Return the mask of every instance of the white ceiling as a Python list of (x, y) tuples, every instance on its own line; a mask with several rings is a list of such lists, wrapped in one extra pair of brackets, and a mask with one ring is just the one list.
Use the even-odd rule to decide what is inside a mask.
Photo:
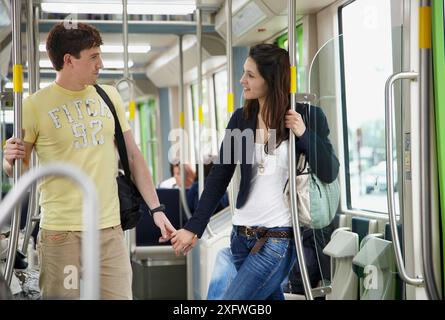
[[(169, 34), (142, 34), (129, 34), (128, 40), (130, 45), (141, 44), (148, 44), (151, 46), (151, 50), (147, 53), (129, 53), (129, 59), (135, 63), (134, 67), (136, 68), (145, 66), (152, 61), (162, 53), (177, 43), (177, 36)], [(101, 34), (104, 44), (104, 45), (121, 44), (123, 43), (123, 39), (122, 34), (103, 33)], [(122, 59), (123, 54), (118, 53), (103, 53), (101, 58), (106, 59), (115, 60)], [(45, 43), (47, 35), (46, 33), (40, 33), (40, 42), (41, 44)], [(46, 52), (40, 52), (41, 59), (48, 59)]]
[[(147, 53), (130, 53), (129, 57), (134, 63), (133, 71), (145, 73), (147, 67), (163, 54), (177, 46), (177, 36), (172, 34), (154, 34), (150, 33), (144, 34), (139, 33), (137, 34), (129, 34), (129, 44), (149, 44), (151, 47), (151, 51)], [(252, 1), (261, 1), (268, 9), (285, 22), (286, 20), (284, 16), (287, 15), (287, 0), (233, 0), (232, 6), (234, 11)], [(312, 13), (316, 12), (334, 2), (336, 0), (297, 0), (296, 3), (298, 15)], [(225, 0), (196, 0), (196, 5), (201, 8), (207, 13), (215, 13), (223, 8)], [(105, 44), (121, 44), (123, 40), (121, 33), (101, 33)], [(103, 53), (103, 59), (122, 59), (123, 54), (111, 53)], [(40, 37), (40, 43), (44, 43), (47, 35), (41, 32)], [(41, 52), (42, 59), (47, 59), (46, 53)], [(136, 2), (141, 0), (127, 0), (130, 2)], [(261, 39), (255, 39), (255, 41), (261, 41)], [(109, 1), (121, 1), (115, 0), (106, 0)], [(149, 2), (150, 0), (142, 0)]]

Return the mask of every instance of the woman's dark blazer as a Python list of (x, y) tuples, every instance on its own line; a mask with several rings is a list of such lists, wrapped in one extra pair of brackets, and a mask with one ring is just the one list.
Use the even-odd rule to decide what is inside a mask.
[[(200, 238), (208, 223), (211, 216), (228, 186), (235, 170), (236, 164), (240, 162), (241, 174), (240, 186), (235, 208), (240, 208), (245, 204), (249, 194), (251, 181), (255, 131), (257, 124), (258, 111), (253, 113), (249, 119), (244, 118), (243, 109), (239, 108), (234, 112), (227, 126), (225, 136), (220, 149), (219, 162), (215, 163), (205, 182), (205, 187), (195, 212), (183, 228), (197, 234)], [(297, 159), (303, 151), (308, 157), (309, 165), (320, 180), (327, 183), (334, 181), (337, 177), (339, 169), (339, 163), (328, 137), (330, 133), (326, 117), (320, 107), (297, 104), (296, 111), (302, 115), (307, 128), (302, 137), (296, 139), (296, 153)], [(309, 118), (309, 127), (307, 124)]]

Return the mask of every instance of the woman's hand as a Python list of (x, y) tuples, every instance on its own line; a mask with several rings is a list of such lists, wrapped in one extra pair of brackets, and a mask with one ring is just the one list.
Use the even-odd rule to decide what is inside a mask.
[(189, 231), (184, 229), (180, 229), (172, 234), (173, 236), (171, 240), (172, 246), (175, 251), (176, 255), (179, 256), (181, 252), (181, 250), (185, 256), (196, 244), (197, 240), (197, 235)]
[(296, 137), (300, 138), (305, 132), (306, 131), (306, 127), (302, 118), (300, 114), (295, 111), (291, 109), (287, 111), (285, 118), (285, 127), (292, 130)]

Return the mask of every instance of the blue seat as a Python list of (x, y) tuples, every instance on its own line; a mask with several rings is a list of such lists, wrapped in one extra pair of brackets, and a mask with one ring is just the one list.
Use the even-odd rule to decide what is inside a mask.
[[(352, 228), (351, 228), (353, 233), (354, 232), (358, 234), (359, 238), (359, 244), (361, 243), (363, 239), (367, 236), (369, 232), (369, 228), (370, 220), (366, 218), (353, 216), (351, 222)], [(353, 270), (358, 277), (360, 278), (364, 278), (364, 269), (360, 267), (357, 265), (353, 264), (352, 266)]]
[[(396, 300), (403, 300), (404, 293), (403, 286), (403, 282), (397, 272), (396, 277)], [(385, 234), (384, 236), (386, 240), (393, 242), (393, 240), (390, 225), (388, 222), (385, 226)], [(402, 224), (397, 224), (397, 231), (399, 238), (401, 247), (401, 251), (404, 252), (403, 241), (403, 239)]]
[[(165, 245), (170, 245), (170, 242), (164, 243), (159, 243), (159, 237), (161, 237), (160, 229), (155, 225), (153, 220), (148, 213), (148, 208), (146, 204), (142, 204), (140, 209), (142, 214), (141, 218), (136, 227), (136, 246), (142, 246)], [(186, 220), (185, 215), (181, 209), (179, 189), (156, 189), (159, 200), (166, 206), (166, 214), (173, 226), (177, 229), (181, 228), (185, 224)]]
[(352, 232), (354, 232), (358, 234), (359, 238), (359, 243), (368, 235), (369, 227), (370, 220), (366, 218), (361, 217), (357, 217), (353, 216), (351, 221), (352, 227)]

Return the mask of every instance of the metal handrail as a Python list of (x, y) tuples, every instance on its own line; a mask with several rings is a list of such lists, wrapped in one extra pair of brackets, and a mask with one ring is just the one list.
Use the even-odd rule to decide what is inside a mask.
[[(34, 21), (35, 17), (33, 7), (33, 0), (27, 0), (27, 19), (26, 30), (27, 52), (28, 68), (29, 96), (37, 91), (36, 74), (36, 70), (35, 66), (36, 56), (35, 26)], [(28, 208), (24, 235), (24, 239), (22, 245), (22, 252), (25, 256), (27, 255), (28, 245), (31, 235), (36, 223), (33, 218), (38, 215), (38, 193), (35, 183), (31, 188), (29, 193)], [(34, 150), (31, 155), (30, 167), (38, 166), (38, 159)]]
[[(100, 253), (98, 225), (98, 198), (95, 185), (87, 175), (77, 167), (70, 165), (59, 163), (53, 163), (38, 168), (34, 168), (25, 173), (11, 191), (7, 195), (0, 204), (0, 225), (6, 220), (10, 213), (25, 196), (27, 190), (37, 180), (46, 176), (65, 176), (70, 178), (76, 182), (80, 187), (83, 193), (83, 221), (85, 225), (82, 242), (82, 262), (84, 268), (83, 275), (84, 290), (81, 290), (81, 299), (99, 299), (99, 261)], [(8, 260), (9, 265), (12, 261)]]
[(186, 215), (187, 219), (190, 219), (192, 215), (188, 206), (186, 198), (185, 185), (185, 149), (186, 145), (185, 138), (185, 116), (184, 93), (184, 87), (183, 52), (183, 48), (182, 35), (178, 35), (178, 41), (179, 73), (178, 88), (179, 90), (178, 94), (180, 111), (180, 141), (181, 145), (180, 152), (180, 171), (181, 185), (179, 189), (180, 195), (180, 199), (181, 203)]
[[(225, 3), (226, 32), (226, 46), (227, 68), (227, 111), (230, 118), (233, 113), (234, 109), (234, 91), (233, 89), (234, 85), (233, 64), (232, 35), (233, 37), (232, 31), (233, 27), (232, 22), (232, 0), (226, 0)], [(236, 168), (230, 184), (228, 190), (229, 203), (232, 214), (234, 213), (236, 206), (236, 192), (234, 184), (238, 181), (237, 176), (237, 170)]]
[[(441, 300), (441, 290), (437, 287), (434, 265), (432, 222), (433, 207), (432, 192), (432, 176), (431, 156), (432, 144), (430, 134), (430, 126), (431, 113), (430, 111), (433, 106), (430, 101), (430, 86), (431, 72), (430, 68), (432, 61), (431, 45), (424, 43), (419, 47), (420, 65), (419, 81), (420, 93), (420, 110), (419, 114), (420, 122), (420, 180), (421, 190), (420, 194), (422, 218), (422, 238), (423, 268), (425, 283), (425, 288), (429, 299), (436, 300)], [(424, 38), (431, 37), (431, 23), (430, 19), (419, 18), (419, 32)], [(431, 11), (431, 0), (421, 0), (419, 5), (422, 10), (420, 14), (425, 17), (427, 11)]]
[[(204, 172), (204, 167), (202, 151), (201, 138), (201, 134), (203, 127), (203, 97), (202, 90), (203, 92), (202, 83), (202, 10), (199, 8), (196, 9), (197, 37), (197, 56), (198, 64), (197, 62), (198, 76), (198, 109), (196, 113), (198, 126), (197, 135), (197, 139), (195, 139), (196, 144), (197, 148), (196, 149), (198, 168), (198, 199), (200, 199), (204, 188), (205, 179)], [(207, 231), (211, 236), (215, 236), (215, 234), (211, 228), (209, 224), (206, 227)]]
[(133, 80), (128, 77), (124, 77), (115, 82), (115, 86), (118, 90), (120, 84), (124, 82), (126, 82), (128, 85), (130, 94), (132, 92), (134, 84), (134, 80)]
[(396, 81), (401, 79), (418, 80), (418, 73), (414, 72), (401, 72), (390, 76), (385, 85), (385, 106), (386, 118), (385, 116), (386, 152), (387, 194), (388, 210), (391, 231), (392, 235), (394, 252), (396, 258), (396, 262), (399, 274), (402, 280), (408, 284), (416, 286), (424, 286), (424, 280), (422, 276), (417, 276), (417, 278), (411, 278), (407, 273), (405, 267), (400, 245), (399, 236), (397, 230), (397, 224), (395, 208), (395, 194), (393, 186), (394, 177), (393, 172), (393, 144), (392, 140), (393, 132), (393, 86)]
[(122, 17), (123, 21), (122, 26), (123, 30), (122, 34), (123, 34), (124, 64), (124, 76), (125, 78), (129, 78), (128, 59), (128, 25), (127, 4), (127, 0), (122, 0), (122, 4), (123, 8)]
[[(23, 86), (22, 82), (23, 76), (21, 60), (22, 60), (21, 45), (20, 37), (21, 33), (20, 29), (21, 7), (21, 1), (13, 0), (11, 3), (12, 16), (13, 58), (13, 77), (14, 121), (14, 137), (18, 138), (22, 138), (22, 92)], [(8, 246), (7, 263), (5, 271), (5, 279), (8, 285), (11, 283), (17, 247), (18, 247), (18, 238), (20, 229), (21, 203), (15, 207), (15, 210), (12, 219), (11, 226), (10, 241)], [(22, 165), (23, 161), (21, 159), (17, 159), (13, 168), (13, 175), (14, 185), (18, 182), (22, 172)]]
[(195, 120), (197, 123), (197, 128), (196, 132), (197, 136), (195, 140), (196, 152), (197, 157), (196, 158), (198, 165), (198, 199), (200, 198), (204, 188), (204, 171), (202, 150), (201, 139), (201, 134), (203, 127), (203, 109), (202, 76), (202, 12), (200, 8), (197, 8), (196, 11), (197, 35), (197, 59), (198, 81), (197, 85), (198, 95), (198, 104), (197, 102), (198, 109), (195, 113)]
[[(306, 298), (308, 300), (312, 300), (314, 299), (304, 255), (299, 221), (298, 220), (298, 211), (296, 193), (297, 195), (296, 178), (296, 169), (295, 136), (292, 132), (289, 136), (289, 177), (291, 206), (291, 213), (296, 251)], [(291, 87), (290, 102), (292, 110), (296, 111), (296, 75), (297, 77), (296, 68), (295, 35), (296, 7), (296, 0), (288, 0), (288, 35), (289, 51), (291, 66)]]

